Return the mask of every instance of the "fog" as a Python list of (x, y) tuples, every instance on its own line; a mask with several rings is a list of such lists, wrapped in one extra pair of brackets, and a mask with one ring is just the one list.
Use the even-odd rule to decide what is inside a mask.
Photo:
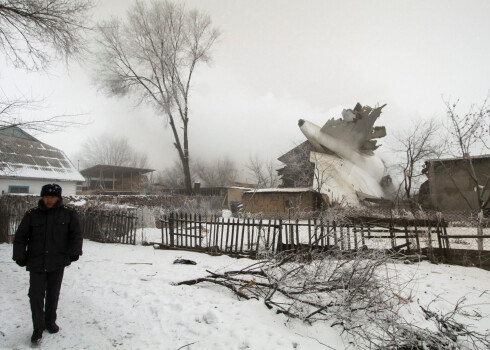
[[(185, 2), (187, 8), (196, 8), (208, 12), (222, 34), (213, 51), (213, 60), (210, 66), (201, 65), (194, 76), (190, 102), (190, 158), (207, 160), (228, 157), (243, 165), (251, 156), (259, 155), (265, 159), (277, 158), (305, 139), (297, 125), (298, 119), (302, 118), (321, 126), (330, 118), (340, 118), (342, 108), (353, 108), (357, 102), (372, 106), (387, 104), (376, 124), (386, 126), (388, 135), (408, 127), (415, 118), (445, 117), (444, 99), (460, 99), (463, 112), (471, 103), (481, 103), (490, 89), (490, 42), (489, 1), (458, 1), (438, 0), (386, 1), (268, 0), (190, 0)], [(2, 59), (1, 77), (2, 91), (12, 97), (22, 95), (43, 100), (44, 109), (19, 113), (19, 119), (65, 114), (83, 114), (76, 118), (86, 124), (54, 133), (35, 133), (40, 140), (65, 151), (77, 164), (76, 153), (87, 138), (107, 132), (119, 136), (127, 136), (136, 151), (148, 154), (150, 168), (161, 169), (172, 164), (177, 155), (173, 143), (173, 135), (164, 118), (146, 105), (137, 106), (132, 98), (114, 98), (105, 96), (94, 88), (91, 63), (54, 66), (48, 74), (29, 72), (15, 69)], [(123, 16), (133, 1), (100, 0), (94, 11), (94, 19), (102, 19), (112, 15)], [(390, 159), (389, 139), (380, 139), (380, 156)]]

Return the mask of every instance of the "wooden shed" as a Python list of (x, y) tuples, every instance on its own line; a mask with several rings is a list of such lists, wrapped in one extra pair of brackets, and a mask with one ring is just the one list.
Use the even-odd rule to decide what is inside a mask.
[(107, 165), (95, 165), (95, 166), (82, 170), (81, 174), (87, 179), (82, 188), (82, 194), (141, 194), (147, 184), (148, 180), (146, 174), (153, 172), (153, 169), (148, 169), (131, 167)]

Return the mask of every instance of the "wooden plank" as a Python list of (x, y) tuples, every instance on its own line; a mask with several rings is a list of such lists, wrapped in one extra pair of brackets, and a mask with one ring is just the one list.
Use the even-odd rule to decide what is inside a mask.
[(233, 218), (232, 221), (233, 225), (231, 227), (231, 236), (230, 249), (230, 253), (233, 253), (233, 250), (235, 250), (235, 253), (237, 253), (236, 248), (234, 249), (234, 242), (236, 241), (235, 236), (235, 232), (237, 228), (237, 223), (235, 218)]
[[(270, 242), (270, 237), (271, 225), (267, 225), (267, 233), (265, 245), (265, 249), (268, 250), (269, 250)], [(270, 224), (270, 221), (269, 222)]]
[(299, 230), (299, 219), (296, 219), (295, 222), (296, 238), (296, 244), (300, 245)]
[(396, 237), (394, 233), (394, 230), (392, 228), (392, 224), (390, 224), (390, 231), (391, 243), (392, 249), (394, 249), (396, 245)]
[(171, 212), (169, 218), (169, 231), (170, 243), (170, 247), (175, 247), (175, 245), (174, 238), (175, 240), (174, 233), (174, 220), (173, 220), (175, 213)]
[[(202, 247), (202, 241), (203, 237), (202, 228), (201, 224), (199, 224), (199, 247)], [(202, 218), (200, 213), (198, 217), (199, 222), (201, 222)], [(207, 229), (206, 230), (207, 232)]]
[[(227, 226), (226, 238), (225, 243), (225, 247), (224, 251), (227, 252), (228, 252), (228, 243), (229, 237), (230, 225)], [(230, 218), (228, 218), (228, 224), (230, 223)]]
[(252, 224), (250, 225), (247, 226), (247, 239), (246, 250), (250, 250), (250, 245), (251, 241), (250, 234), (250, 229), (251, 225), (253, 225), (253, 220), (254, 221), (252, 218)]
[[(446, 226), (443, 222), (443, 228), (442, 226), (443, 231), (443, 235), (446, 236), (447, 236), (447, 224)], [(446, 248), (449, 249), (450, 249), (450, 243), (448, 238), (447, 237), (445, 238), (446, 244)], [(482, 242), (483, 244), (483, 241)]]
[(218, 235), (219, 229), (219, 219), (216, 215), (215, 218), (215, 247), (218, 247), (219, 250), (221, 250), (219, 243), (219, 239)]
[(262, 225), (262, 220), (261, 218), (258, 225), (257, 236), (257, 240), (255, 253), (255, 257), (258, 258), (259, 256), (259, 250), (260, 236)]
[(409, 240), (408, 225), (406, 221), (404, 223), (405, 235), (405, 239), (407, 246), (407, 251), (410, 252), (410, 246), (411, 244)]
[(358, 241), (357, 234), (354, 230), (353, 234), (354, 238), (354, 249), (357, 250), (358, 250)]
[(347, 245), (347, 249), (350, 250), (351, 250), (351, 238), (350, 227), (348, 224), (346, 228)]
[(344, 227), (343, 225), (339, 227), (340, 236), (341, 250), (344, 250), (345, 248), (345, 242), (344, 231)]
[(318, 236), (318, 229), (319, 229), (318, 225), (318, 221), (316, 218), (313, 220), (314, 230), (314, 244), (318, 246), (320, 242), (319, 241), (321, 237)]
[(438, 223), (436, 231), (438, 243), (439, 244), (439, 248), (444, 248), (442, 243), (440, 231), (440, 226)]
[(185, 242), (183, 242), (183, 246), (187, 247), (191, 247), (190, 246), (188, 242), (189, 236), (188, 232), (190, 232), (191, 235), (192, 233), (192, 228), (189, 229), (190, 222), (189, 222), (187, 213), (184, 214), (185, 221), (182, 223), (181, 232), (185, 232), (185, 236), (183, 238), (185, 237)]
[(311, 226), (311, 221), (312, 220), (308, 219), (308, 243), (311, 247), (312, 241)]
[(365, 231), (364, 226), (365, 225), (361, 224), (361, 239), (363, 248), (365, 246), (366, 246), (364, 234)]
[(256, 225), (255, 220), (252, 220), (252, 225), (251, 234), (249, 235), (250, 239), (249, 246), (248, 244), (249, 251), (250, 253), (253, 249), (254, 245), (254, 233)]
[(421, 250), (419, 235), (417, 228), (416, 222), (415, 224), (415, 235), (416, 239), (417, 251), (420, 252)]
[[(277, 226), (274, 226), (273, 232), (272, 241), (271, 251), (273, 252), (277, 252), (276, 243), (276, 238), (278, 234), (278, 230)], [(274, 219), (274, 224), (276, 224), (276, 219)]]
[(446, 239), (457, 238), (459, 239), (464, 238), (478, 239), (479, 238), (487, 239), (490, 238), (490, 235), (452, 235), (442, 234), (441, 237), (442, 238)]
[(245, 220), (243, 223), (242, 228), (240, 247), (239, 253), (243, 253), (243, 246), (245, 234), (245, 228), (249, 223), (250, 218), (247, 218), (247, 222), (245, 224)]

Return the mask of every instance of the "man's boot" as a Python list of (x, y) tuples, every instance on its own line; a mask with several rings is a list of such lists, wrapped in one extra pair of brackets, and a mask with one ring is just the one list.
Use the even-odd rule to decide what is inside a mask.
[(46, 323), (46, 330), (50, 333), (57, 333), (59, 330), (59, 326), (54, 322), (50, 323)]
[(41, 340), (43, 331), (45, 331), (41, 328), (36, 328), (38, 329), (34, 329), (34, 331), (31, 337), (31, 343), (35, 344), (39, 342)]

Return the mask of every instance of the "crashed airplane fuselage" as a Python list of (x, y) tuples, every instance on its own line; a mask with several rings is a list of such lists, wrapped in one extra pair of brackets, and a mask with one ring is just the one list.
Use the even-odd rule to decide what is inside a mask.
[(326, 193), (331, 200), (341, 200), (349, 204), (358, 204), (360, 199), (380, 199), (390, 197), (390, 192), (382, 185), (386, 170), (383, 160), (373, 152), (378, 148), (375, 139), (386, 136), (385, 127), (373, 127), (374, 123), (380, 115), (384, 106), (373, 108), (357, 104), (353, 110), (348, 109), (342, 112), (343, 119), (331, 119), (321, 128), (313, 123), (300, 119), (298, 123), (301, 130), (316, 151), (310, 153), (310, 161), (315, 164), (315, 173), (314, 184), (322, 193)]

